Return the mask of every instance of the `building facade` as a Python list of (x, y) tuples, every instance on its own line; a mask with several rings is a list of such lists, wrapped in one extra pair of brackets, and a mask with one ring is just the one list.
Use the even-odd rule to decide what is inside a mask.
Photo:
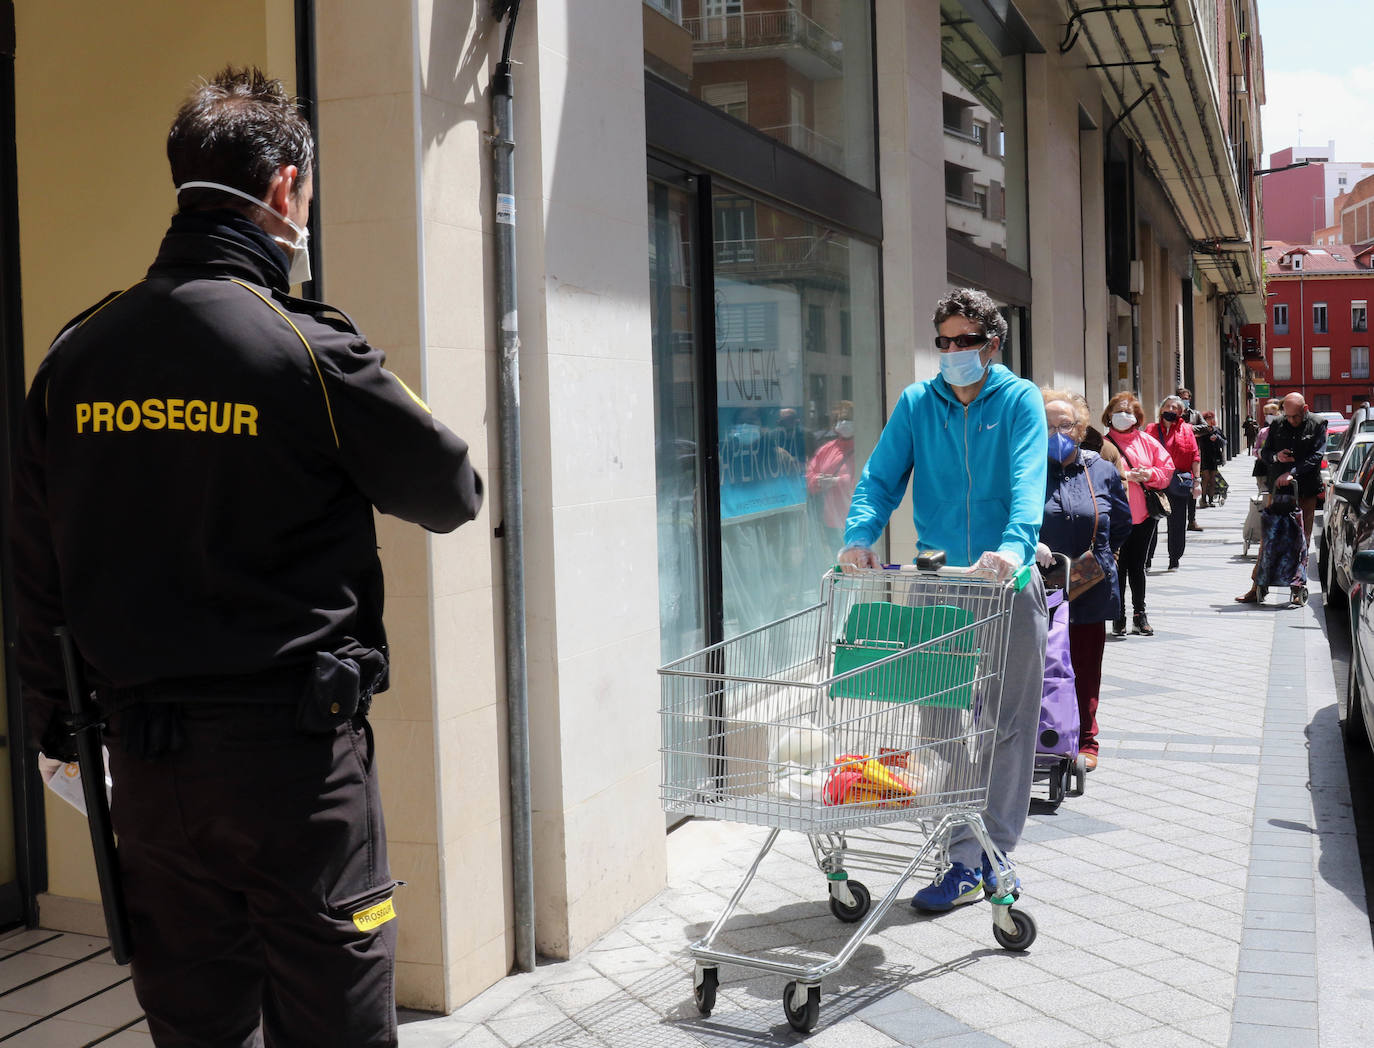
[[(143, 274), (175, 204), (161, 145), (174, 110), (194, 80), (231, 61), (275, 69), (311, 100), (320, 131), (315, 292), (347, 310), (405, 380), (471, 444), (494, 488), (478, 525), (441, 537), (381, 519), (394, 683), (373, 709), (394, 873), (402, 881), (399, 998), (411, 1007), (451, 1009), (510, 971), (519, 934), (515, 898), (525, 859), (512, 844), (512, 806), (526, 804), (533, 831), (533, 940), (550, 958), (573, 955), (658, 891), (666, 875), (656, 666), (809, 604), (841, 538), (850, 487), (902, 388), (937, 371), (930, 309), (949, 286), (977, 285), (1000, 302), (1011, 329), (1002, 360), (1034, 382), (1081, 390), (1097, 411), (1115, 389), (1137, 390), (1151, 410), (1180, 383), (1223, 419), (1235, 447), (1249, 387), (1239, 330), (1263, 312), (1254, 179), (1264, 81), (1255, 0), (1178, 0), (1187, 16), (1162, 20), (1079, 0), (547, 0), (523, 6), (514, 32), (516, 199), (498, 217), (491, 187), (490, 80), (504, 31), (472, 0), (258, 0), (210, 9), (191, 26), (171, 0), (135, 0), (115, 11), (87, 0), (16, 8), (12, 151), (0, 178), (3, 230), (5, 402), (11, 418), (48, 341), (67, 317)], [(493, 243), (497, 221), (517, 222), (530, 769), (528, 795), (508, 788), (497, 345)], [(0, 903), (52, 927), (100, 928), (84, 826), (35, 788), (29, 756), (10, 748), (12, 799), (0, 809)], [(911, 557), (914, 530), (907, 507), (895, 513), (885, 542), (890, 560)], [(13, 669), (5, 676), (12, 738), (19, 735)]]
[(1323, 147), (1289, 147), (1270, 154), (1269, 173), (1262, 176), (1264, 236), (1270, 241), (1300, 244), (1323, 243), (1328, 226), (1339, 225), (1337, 200), (1374, 171), (1374, 162), (1336, 162), (1335, 157), (1335, 141), (1330, 141)]
[(1369, 307), (1374, 298), (1374, 241), (1361, 245), (1336, 245), (1328, 247), (1265, 243), (1268, 291), (1264, 330), (1247, 329), (1246, 336), (1248, 346), (1264, 345), (1265, 352), (1255, 359), (1256, 380), (1275, 400), (1291, 392), (1300, 392), (1313, 411), (1335, 411), (1348, 416), (1356, 406), (1371, 399)]

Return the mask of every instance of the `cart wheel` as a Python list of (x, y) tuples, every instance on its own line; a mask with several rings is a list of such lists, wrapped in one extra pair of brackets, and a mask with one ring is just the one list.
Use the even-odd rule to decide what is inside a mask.
[(794, 981), (788, 983), (784, 990), (783, 1003), (786, 1016), (791, 1027), (799, 1032), (806, 1033), (810, 1032), (818, 1022), (820, 1002), (820, 986), (808, 986), (805, 1003), (799, 1008), (793, 1009), (793, 995), (799, 985)]
[(839, 920), (846, 923), (854, 923), (862, 919), (870, 909), (871, 901), (871, 896), (866, 886), (859, 882), (850, 879), (846, 883), (854, 898), (854, 904), (850, 906), (846, 905), (832, 894), (829, 901), (831, 913)]
[(994, 923), (993, 935), (999, 945), (1008, 951), (1023, 951), (1029, 947), (1036, 938), (1037, 930), (1034, 920), (1026, 912), (1015, 909), (1009, 909), (1008, 914), (1016, 927), (1016, 935), (1010, 934)]
[(1082, 796), (1085, 791), (1087, 768), (1085, 755), (1080, 753), (1075, 758), (1073, 766), (1072, 779), (1076, 784), (1070, 793), (1074, 796)]
[(694, 999), (699, 1012), (703, 1016), (709, 1016), (714, 1008), (716, 1001), (718, 982), (718, 967), (707, 967), (702, 970), (702, 978), (700, 983), (694, 986)]

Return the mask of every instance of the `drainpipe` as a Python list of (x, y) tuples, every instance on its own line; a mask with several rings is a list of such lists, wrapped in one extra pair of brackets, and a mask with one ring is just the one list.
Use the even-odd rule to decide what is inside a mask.
[(295, 0), (294, 8), (295, 28), (296, 91), (300, 108), (308, 121), (315, 146), (315, 156), (313, 176), (313, 204), (307, 216), (308, 248), (311, 264), (312, 279), (302, 284), (301, 295), (307, 299), (321, 299), (324, 293), (323, 276), (323, 248), (320, 216), (322, 212), (320, 178), (320, 141), (317, 99), (316, 21), (314, 0)]
[(500, 479), (503, 520), (497, 536), (502, 538), (509, 779), (512, 832), (512, 872), (515, 930), (515, 969), (533, 973), (535, 966), (533, 861), (524, 581), (523, 522), (519, 398), (519, 343), (516, 286), (515, 196), (513, 79), (510, 52), (521, 0), (492, 0), (492, 12), (497, 21), (508, 15), (503, 51), (492, 82), (492, 140), (494, 157), (496, 305), (500, 345)]

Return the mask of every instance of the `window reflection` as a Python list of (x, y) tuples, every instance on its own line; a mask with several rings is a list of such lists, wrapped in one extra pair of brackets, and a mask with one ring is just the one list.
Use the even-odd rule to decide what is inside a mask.
[(865, 186), (874, 186), (871, 12), (868, 3), (849, 0), (644, 0), (645, 68), (712, 106)]
[(694, 340), (690, 200), (684, 191), (650, 180), (648, 222), (649, 237), (650, 313), (654, 344), (655, 418), (661, 657), (665, 663), (703, 647), (707, 638), (702, 597), (703, 589), (697, 460), (697, 415), (694, 367)]
[(835, 561), (857, 474), (883, 425), (878, 384), (877, 249), (815, 221), (775, 209), (737, 193), (722, 191), (714, 196), (715, 262), (714, 304), (725, 636), (732, 636), (815, 603), (820, 575)]
[(1020, 56), (1003, 56), (966, 14), (957, 0), (941, 0), (942, 89), (947, 227), (951, 233), (984, 250), (1026, 269), (1028, 264), (1024, 193), (1023, 75)]

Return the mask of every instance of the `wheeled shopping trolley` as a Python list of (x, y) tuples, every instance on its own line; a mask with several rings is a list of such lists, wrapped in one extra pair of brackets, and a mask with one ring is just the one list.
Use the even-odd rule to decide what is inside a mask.
[[(940, 569), (936, 558), (923, 557), (916, 568), (826, 573), (818, 604), (662, 667), (662, 801), (666, 812), (764, 826), (772, 830), (729, 902), (703, 938), (692, 945), (695, 1003), (703, 1015), (715, 1007), (719, 965), (735, 965), (789, 978), (782, 998), (788, 1022), (799, 1031), (811, 1030), (818, 1018), (821, 981), (844, 966), (918, 871), (931, 875), (948, 870), (950, 834), (967, 825), (989, 858), (994, 939), (1007, 950), (1024, 950), (1036, 936), (1031, 916), (1014, 907), (1015, 867), (989, 836), (984, 823), (1013, 598), (1031, 576), (1027, 567), (1005, 584), (961, 569)], [(783, 830), (805, 833), (828, 887), (830, 911), (839, 921), (858, 925), (835, 955), (815, 964), (728, 951), (715, 943)], [(849, 876), (857, 868), (897, 874), (897, 879), (875, 906), (866, 887)]]

